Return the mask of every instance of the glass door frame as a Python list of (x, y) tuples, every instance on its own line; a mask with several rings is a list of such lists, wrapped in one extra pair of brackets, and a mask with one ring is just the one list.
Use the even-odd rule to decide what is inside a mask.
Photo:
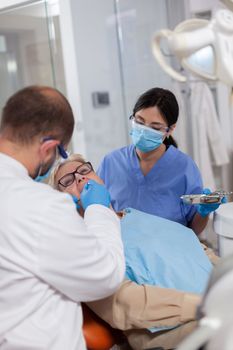
[(29, 5), (35, 3), (43, 2), (43, 0), (26, 0), (28, 1), (22, 0), (1, 0), (0, 7), (0, 12), (4, 11), (8, 11), (12, 9), (12, 10), (19, 6), (21, 6), (20, 7)]
[[(75, 126), (72, 139), (72, 151), (80, 153), (86, 156), (86, 148), (85, 133), (82, 127), (83, 123), (83, 115), (82, 111), (80, 90), (78, 69), (77, 65), (75, 41), (72, 23), (73, 17), (70, 2), (69, 0), (57, 0), (60, 8), (60, 26), (62, 47), (62, 51), (64, 66), (65, 80), (67, 93), (67, 97), (72, 107), (75, 119)], [(38, 3), (44, 3), (49, 6), (49, 0), (1, 0), (0, 7), (0, 14), (5, 12), (12, 11), (20, 7), (31, 5)]]

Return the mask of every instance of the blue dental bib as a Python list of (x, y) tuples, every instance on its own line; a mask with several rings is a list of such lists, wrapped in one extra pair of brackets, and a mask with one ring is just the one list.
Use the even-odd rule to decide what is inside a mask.
[[(200, 294), (204, 292), (208, 281), (212, 266), (201, 245), (195, 233), (190, 229), (178, 223), (133, 209), (129, 208), (125, 210), (125, 215), (121, 221), (122, 238), (124, 246), (126, 261), (126, 278), (127, 278), (139, 284), (147, 284), (167, 288), (172, 288), (183, 291)], [(153, 331), (162, 330), (156, 327)]]

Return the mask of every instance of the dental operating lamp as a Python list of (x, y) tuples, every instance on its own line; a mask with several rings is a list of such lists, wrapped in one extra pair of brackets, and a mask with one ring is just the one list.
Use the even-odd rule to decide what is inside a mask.
[[(168, 47), (171, 54), (175, 56), (179, 61), (182, 67), (193, 74), (205, 79), (214, 81), (219, 80), (232, 87), (233, 87), (233, 12), (227, 9), (221, 9), (216, 12), (211, 20), (197, 19), (189, 19), (180, 23), (173, 31), (166, 29), (161, 30), (155, 33), (152, 44), (154, 57), (167, 74), (176, 80), (183, 82), (187, 80), (186, 76), (177, 71), (167, 63), (161, 47), (162, 41), (166, 41)], [(228, 8), (233, 8), (233, 1), (223, 1), (225, 3), (227, 2)]]

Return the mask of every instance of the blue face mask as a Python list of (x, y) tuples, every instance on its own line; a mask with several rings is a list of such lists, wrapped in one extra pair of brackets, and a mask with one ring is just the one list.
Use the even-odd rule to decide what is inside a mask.
[(52, 169), (52, 165), (45, 174), (36, 176), (37, 177), (33, 180), (37, 182), (41, 182), (43, 181), (49, 177)]
[(165, 136), (163, 132), (155, 130), (153, 130), (143, 125), (138, 125), (140, 124), (133, 123), (131, 132), (130, 133), (132, 140), (132, 141), (136, 148), (145, 153), (149, 152), (156, 149), (163, 143), (164, 137)]

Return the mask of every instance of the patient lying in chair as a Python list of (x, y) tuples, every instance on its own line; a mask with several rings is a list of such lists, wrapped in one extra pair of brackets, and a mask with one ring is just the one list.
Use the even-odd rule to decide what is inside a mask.
[[(201, 244), (192, 230), (180, 224), (127, 207), (123, 212), (117, 214), (121, 217), (122, 238), (124, 246), (126, 261), (126, 279), (114, 295), (103, 300), (87, 303), (90, 308), (113, 327), (124, 330), (132, 349), (144, 349), (161, 345), (165, 349), (174, 348), (183, 337), (193, 329), (195, 321), (196, 308), (205, 289), (212, 266)], [(85, 184), (91, 179), (102, 184), (102, 180), (94, 172), (91, 164), (78, 155), (73, 155), (64, 162), (58, 165), (51, 178), (52, 185), (60, 191), (70, 193), (77, 201)], [(86, 216), (82, 208), (78, 205), (79, 214)]]

